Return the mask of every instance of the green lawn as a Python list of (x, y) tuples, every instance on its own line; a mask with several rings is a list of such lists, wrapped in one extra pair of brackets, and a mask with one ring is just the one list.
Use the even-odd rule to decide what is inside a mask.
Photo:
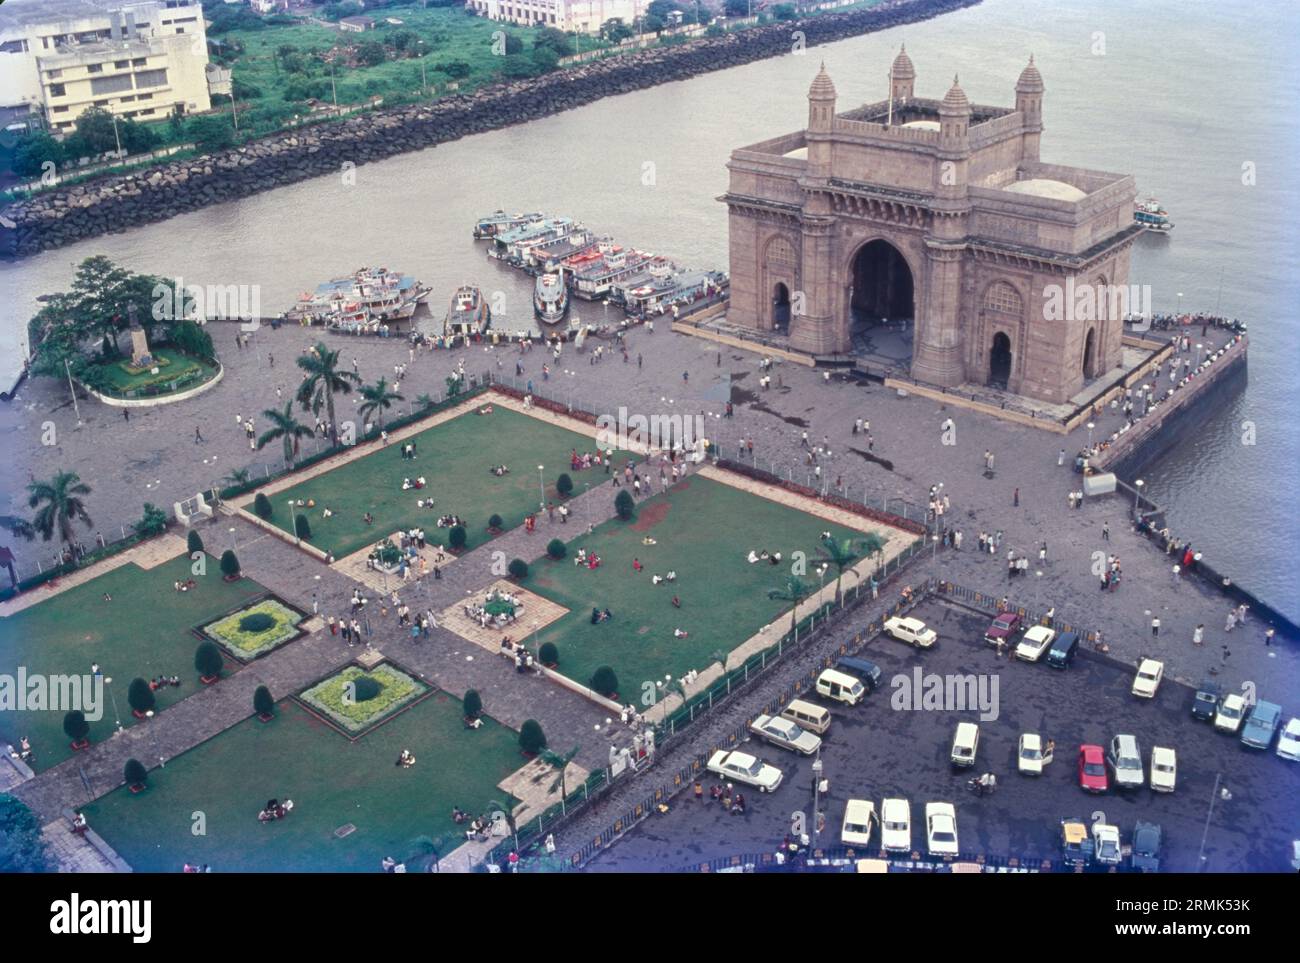
[[(495, 784), (524, 764), (514, 732), (488, 718), (476, 732), (463, 728), (461, 701), (437, 693), (355, 742), (350, 742), (290, 700), (279, 703), (277, 720), (265, 725), (251, 718), (150, 773), (148, 791), (134, 796), (123, 787), (83, 809), (90, 823), (137, 872), (178, 872), (185, 862), (210, 864), (214, 871), (378, 871), (385, 855), (401, 860), (411, 856), (414, 837), (447, 835), (446, 854), (463, 842), (463, 831), (449, 819), (453, 805), (478, 813), (491, 798), (506, 803)], [(294, 800), (294, 810), (282, 821), (260, 824), (258, 811), (271, 797)], [(413, 751), (417, 764), (406, 770), (394, 764), (402, 748)], [(206, 821), (204, 835), (192, 834), (196, 812)], [(357, 829), (340, 839), (334, 832), (349, 823)]]
[[(178, 594), (173, 583), (190, 577), (191, 562), (182, 556), (149, 571), (130, 563), (0, 621), (0, 673), (13, 676), (23, 666), (28, 673), (88, 675), (94, 662), (113, 683), (104, 690), (103, 717), (91, 723), (91, 740), (105, 740), (114, 730), (114, 696), (123, 726), (135, 724), (127, 702), (127, 689), (133, 677), (180, 676), (181, 687), (164, 687), (156, 692), (159, 711), (194, 693), (199, 685), (192, 661), (199, 641), (191, 632), (266, 590), (248, 577), (232, 584), (222, 581), (216, 558), (208, 558), (207, 575), (196, 578), (196, 588)], [(36, 755), (37, 771), (46, 769), (73, 755), (62, 729), (64, 709), (0, 713), (0, 737), (15, 745), (22, 736), (29, 737)]]
[[(565, 561), (538, 560), (524, 586), (569, 608), (571, 613), (539, 632), (538, 643), (555, 642), (560, 654), (559, 671), (585, 685), (598, 665), (608, 664), (616, 671), (622, 701), (639, 703), (643, 683), (707, 668), (715, 651), (728, 652), (791, 606), (788, 601), (767, 598), (768, 590), (783, 588), (793, 552), (804, 551), (809, 561), (805, 581), (817, 587), (815, 568), (821, 532), (829, 530), (839, 539), (861, 535), (796, 510), (700, 476), (692, 476), (667, 492), (637, 504), (637, 517), (630, 523), (614, 519), (569, 543)], [(574, 565), (573, 556), (580, 547), (600, 555), (603, 564), (594, 570)], [(781, 565), (746, 562), (750, 550), (782, 553)], [(590, 621), (592, 607), (610, 608), (614, 620), (593, 626)], [(676, 583), (652, 584), (652, 575), (676, 571)], [(639, 574), (633, 571), (634, 557), (646, 567)], [(675, 638), (675, 627), (690, 633), (686, 639)], [(674, 593), (681, 598), (680, 610), (670, 605)], [(658, 541), (651, 547), (641, 542), (647, 535)], [(834, 567), (827, 573), (827, 582), (834, 580)]]
[(114, 393), (121, 394), (153, 384), (166, 383), (189, 376), (203, 367), (199, 362), (172, 348), (166, 347), (149, 348), (155, 359), (165, 359), (168, 363), (158, 366), (158, 374), (152, 374), (152, 367), (135, 374), (128, 372), (121, 361), (104, 363), (99, 366), (105, 373)]
[[(577, 493), (582, 493), (584, 481), (603, 482), (607, 476), (595, 470), (569, 471), (569, 452), (595, 450), (595, 440), (497, 405), (492, 415), (465, 414), (407, 439), (416, 443), (418, 458), (404, 461), (397, 442), (272, 496), (272, 523), (291, 533), (288, 500), (315, 500), (315, 509), (306, 510), (312, 532), (311, 544), (341, 558), (399, 530), (422, 525), (432, 543), (445, 543), (447, 530), (435, 527), (438, 516), (453, 513), (465, 520), (469, 548), (488, 540), (487, 523), (491, 514), (501, 514), (506, 530), (521, 525), (525, 514), (537, 510), (541, 499), (538, 465), (543, 465), (548, 501), (555, 500), (554, 484), (560, 473), (569, 473)], [(402, 491), (402, 480), (423, 476), (428, 484), (425, 489)], [(489, 474), (490, 467), (505, 463), (511, 472), (501, 478)], [(419, 509), (416, 502), (432, 495), (435, 505), (432, 511)], [(369, 510), (375, 523), (367, 527), (362, 516)], [(326, 506), (335, 513), (329, 520), (321, 516)]]

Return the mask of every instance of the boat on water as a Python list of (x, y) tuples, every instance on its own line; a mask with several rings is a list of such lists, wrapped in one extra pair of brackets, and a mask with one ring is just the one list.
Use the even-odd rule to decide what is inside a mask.
[(495, 237), (502, 232), (516, 228), (522, 225), (543, 219), (545, 215), (541, 212), (519, 213), (510, 214), (502, 210), (497, 210), (492, 214), (478, 220), (475, 225), (473, 235), (475, 239), (487, 239)]
[(488, 255), (516, 266), (526, 265), (530, 251), (538, 245), (568, 236), (581, 228), (568, 216), (531, 221), (496, 235), (488, 251)]
[(286, 318), (311, 325), (324, 324), (327, 329), (352, 334), (376, 334), (408, 323), (432, 290), (409, 276), (389, 271), (385, 267), (372, 268), (364, 267), (347, 277), (332, 279), (319, 285), (314, 293), (303, 292), (293, 307), (286, 314)]
[(564, 265), (572, 279), (572, 291), (575, 296), (588, 300), (600, 300), (609, 296), (613, 285), (628, 278), (645, 272), (656, 262), (666, 260), (647, 253), (611, 244), (598, 245), (596, 253), (586, 251), (580, 258), (567, 260)]
[(545, 324), (557, 324), (564, 319), (569, 307), (569, 297), (562, 273), (537, 275), (534, 288), (533, 305), (535, 315), (539, 321)]
[(629, 317), (642, 319), (671, 312), (676, 316), (678, 311), (719, 294), (730, 283), (724, 272), (668, 270), (658, 267), (647, 276), (634, 278), (615, 286), (610, 298), (619, 302)]
[(457, 288), (451, 300), (450, 306), (444, 321), (443, 334), (449, 336), (458, 335), (468, 337), (485, 333), (491, 324), (491, 311), (478, 286), (464, 285)]
[(1150, 230), (1158, 232), (1168, 232), (1175, 226), (1169, 219), (1168, 213), (1153, 196), (1144, 201), (1135, 201), (1134, 216), (1134, 221)]

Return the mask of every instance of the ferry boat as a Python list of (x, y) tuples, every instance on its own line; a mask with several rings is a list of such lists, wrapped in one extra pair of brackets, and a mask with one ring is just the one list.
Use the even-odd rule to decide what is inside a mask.
[(464, 285), (456, 289), (444, 321), (443, 334), (449, 336), (468, 336), (484, 334), (491, 324), (491, 311), (478, 286)]
[(526, 269), (534, 273), (546, 273), (557, 271), (571, 258), (584, 256), (596, 248), (599, 242), (593, 233), (584, 229), (579, 229), (564, 237), (544, 241), (532, 247), (528, 252), (526, 262)]
[(727, 286), (727, 276), (720, 272), (692, 271), (664, 271), (658, 268), (645, 279), (637, 279), (619, 288), (624, 311), (628, 316), (641, 319), (667, 313), (711, 297)]
[(569, 307), (569, 299), (562, 273), (554, 274), (545, 273), (537, 276), (534, 288), (533, 306), (535, 315), (540, 322), (547, 324), (557, 324), (564, 319)]
[(1158, 232), (1169, 232), (1175, 225), (1169, 220), (1168, 213), (1155, 198), (1149, 198), (1144, 201), (1135, 201), (1134, 221), (1150, 230)]
[(351, 276), (333, 279), (319, 285), (314, 293), (304, 292), (286, 315), (287, 319), (311, 324), (324, 323), (328, 329), (350, 334), (377, 333), (385, 326), (392, 328), (409, 322), (418, 308), (429, 295), (430, 289), (411, 277), (382, 268), (363, 267)]
[(573, 233), (577, 228), (572, 218), (561, 217), (532, 221), (499, 234), (494, 239), (493, 246), (488, 250), (489, 255), (516, 266), (522, 266), (532, 248), (545, 242), (566, 237)]
[(654, 263), (666, 260), (645, 252), (610, 245), (596, 257), (589, 257), (576, 262), (567, 262), (565, 266), (569, 269), (572, 280), (571, 288), (574, 295), (587, 300), (601, 300), (610, 296), (613, 286), (628, 278), (645, 273)]
[(502, 210), (497, 210), (492, 214), (478, 220), (473, 230), (473, 237), (477, 240), (493, 238), (503, 232), (544, 218), (544, 214), (540, 212), (534, 212), (522, 214), (508, 214)]

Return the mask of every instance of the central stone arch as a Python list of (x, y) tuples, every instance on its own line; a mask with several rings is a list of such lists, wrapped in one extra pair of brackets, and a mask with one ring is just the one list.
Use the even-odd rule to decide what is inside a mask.
[(883, 238), (875, 238), (860, 245), (851, 257), (848, 268), (851, 290), (848, 307), (851, 323), (914, 322), (916, 315), (915, 282), (913, 272), (903, 252), (891, 242)]

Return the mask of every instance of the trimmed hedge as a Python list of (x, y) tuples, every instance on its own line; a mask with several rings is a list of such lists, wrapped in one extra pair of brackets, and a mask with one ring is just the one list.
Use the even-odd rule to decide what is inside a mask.
[[(273, 506), (266, 494), (259, 491), (254, 500), (254, 513), (260, 518), (264, 520), (270, 520), (274, 512)], [(226, 497), (224, 493), (222, 497)]]
[(224, 661), (219, 648), (214, 642), (204, 641), (197, 646), (194, 662), (195, 668), (203, 678), (211, 678), (220, 674), (224, 665)]
[(548, 641), (542, 644), (539, 650), (538, 658), (541, 663), (546, 666), (555, 666), (559, 664), (558, 647), (553, 643)]
[(510, 576), (518, 580), (526, 578), (529, 572), (529, 566), (523, 559), (515, 558), (508, 565), (508, 571)]
[(614, 505), (616, 513), (621, 520), (629, 520), (634, 515), (635, 509), (635, 503), (630, 493), (623, 488), (615, 498)]
[(560, 560), (564, 558), (567, 550), (565, 544), (562, 540), (555, 538), (550, 541), (547, 546), (547, 553), (549, 557), (556, 560)]
[(128, 703), (132, 710), (142, 714), (154, 709), (156, 704), (156, 697), (147, 680), (137, 677), (128, 686)]
[(607, 665), (602, 665), (595, 670), (590, 681), (590, 688), (602, 696), (613, 697), (618, 694), (618, 680), (613, 668)]
[(463, 701), (464, 713), (467, 719), (477, 719), (481, 714), (483, 709), (481, 696), (476, 689), (471, 689), (466, 692)]
[(547, 746), (547, 741), (541, 726), (536, 720), (528, 719), (521, 725), (519, 740), (521, 750), (530, 755), (535, 755), (543, 751)]

